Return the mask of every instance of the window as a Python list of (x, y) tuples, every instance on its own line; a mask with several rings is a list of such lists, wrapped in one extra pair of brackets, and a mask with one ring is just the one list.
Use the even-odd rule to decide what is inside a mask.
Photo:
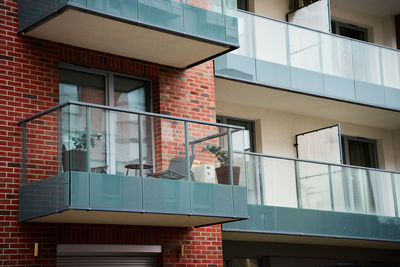
[(365, 138), (348, 136), (342, 136), (342, 147), (343, 151), (344, 163), (347, 164), (357, 166), (373, 168), (378, 168), (377, 144), (375, 140)]
[(249, 11), (249, 4), (248, 0), (237, 0), (237, 9), (243, 10), (245, 11)]
[[(138, 136), (138, 115), (128, 113), (108, 111), (98, 108), (90, 108), (90, 113), (86, 115), (86, 108), (72, 105), (68, 110), (69, 116), (64, 117), (65, 125), (70, 125), (69, 132), (65, 132), (62, 139), (63, 146), (69, 151), (78, 150), (72, 140), (77, 140), (86, 134), (86, 128), (90, 128), (91, 135), (100, 137), (90, 149), (90, 165), (81, 168), (95, 172), (99, 169), (107, 169), (107, 173), (114, 174), (125, 174), (125, 165), (139, 162), (139, 141), (142, 142), (142, 152), (145, 163), (154, 163), (153, 157), (152, 134), (152, 122), (143, 121), (141, 141)], [(106, 105), (132, 110), (143, 111), (151, 111), (151, 84), (149, 80), (103, 71), (63, 65), (59, 72), (59, 97), (61, 103), (70, 100), (80, 101), (93, 104)], [(79, 149), (86, 151), (86, 146)]]
[[(245, 134), (245, 150), (251, 152), (255, 152), (255, 133), (254, 129), (255, 129), (254, 125), (254, 121), (241, 119), (222, 116), (217, 115), (217, 122), (220, 123), (228, 124), (237, 126), (241, 126), (245, 128), (246, 129)], [(235, 138), (233, 134), (233, 142), (235, 142)]]
[(332, 33), (333, 33), (355, 39), (363, 41), (368, 41), (368, 29), (362, 27), (333, 20), (331, 25), (332, 27)]

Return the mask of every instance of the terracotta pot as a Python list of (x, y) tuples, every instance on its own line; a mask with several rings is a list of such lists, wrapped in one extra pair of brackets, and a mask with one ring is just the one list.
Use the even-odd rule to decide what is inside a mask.
[(69, 153), (71, 157), (71, 166), (70, 164), (71, 169), (70, 171), (75, 171), (86, 172), (88, 171), (87, 160), (87, 151), (77, 150), (73, 150), (69, 151), (63, 151), (63, 166), (64, 172), (69, 171), (69, 170), (69, 158), (70, 160)]
[[(217, 176), (218, 184), (226, 184), (230, 185), (231, 183), (229, 175), (229, 166), (223, 166), (216, 168), (216, 172)], [(241, 167), (233, 166), (233, 177), (234, 185), (239, 185), (240, 172), (240, 168)]]

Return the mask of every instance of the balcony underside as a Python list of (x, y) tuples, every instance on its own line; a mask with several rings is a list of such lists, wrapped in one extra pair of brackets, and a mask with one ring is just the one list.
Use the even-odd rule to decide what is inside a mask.
[(184, 68), (195, 65), (236, 48), (228, 44), (182, 33), (172, 31), (141, 23), (113, 17), (79, 8), (67, 6), (57, 13), (51, 15), (23, 31), (24, 35), (60, 43), (127, 57), (179, 68)]
[(168, 179), (79, 172), (71, 172), (62, 174), (21, 186), (20, 193), (20, 199), (19, 220), (27, 222), (60, 223), (80, 223), (167, 226), (182, 227), (194, 227), (238, 220), (247, 218), (246, 191), (245, 187), (202, 183)]
[(229, 240), (257, 241), (268, 242), (280, 242), (333, 245), (373, 247), (392, 248), (400, 249), (400, 218), (349, 213), (304, 209), (269, 206), (250, 205), (248, 207), (250, 219), (245, 221), (228, 223), (223, 225), (224, 235), (224, 239)]
[(53, 223), (73, 223), (96, 224), (136, 225), (162, 226), (171, 227), (189, 227), (216, 224), (232, 221), (232, 218), (226, 218), (202, 216), (176, 215), (166, 214), (152, 214), (146, 213), (124, 212), (101, 211), (91, 210), (74, 210), (70, 209), (59, 213), (54, 213), (49, 215), (35, 218), (26, 222)]
[(237, 105), (243, 105), (243, 99), (246, 99), (246, 105), (256, 108), (274, 110), (313, 117), (318, 116), (318, 117), (335, 121), (340, 121), (379, 128), (392, 129), (400, 129), (400, 119), (399, 112), (390, 110), (361, 105), (356, 105), (350, 101), (350, 103), (327, 98), (289, 90), (275, 88), (222, 78), (216, 78), (216, 101), (223, 103)]

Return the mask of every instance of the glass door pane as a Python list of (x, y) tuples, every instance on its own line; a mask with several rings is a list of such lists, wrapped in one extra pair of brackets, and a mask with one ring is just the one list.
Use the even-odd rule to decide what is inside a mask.
[[(77, 164), (76, 167), (72, 166), (72, 171), (92, 171), (96, 172), (99, 170), (104, 171), (107, 169), (106, 156), (106, 141), (105, 114), (103, 110), (94, 108), (87, 109), (76, 105), (70, 105), (70, 124), (71, 134), (62, 136), (62, 142), (64, 145), (64, 150), (69, 152), (73, 162), (84, 162), (88, 156), (88, 151), (90, 151), (90, 159), (89, 166), (80, 164)], [(71, 100), (103, 105), (105, 104), (105, 75), (100, 75), (64, 69), (60, 69), (59, 76), (59, 88), (60, 102)], [(90, 148), (86, 142), (86, 136), (88, 127), (90, 131)], [(65, 144), (70, 144), (67, 148)]]
[[(154, 167), (152, 153), (153, 149), (152, 138), (153, 133), (152, 128), (152, 117), (146, 116), (140, 116), (140, 123), (139, 116), (127, 113), (120, 112), (112, 113), (111, 124), (111, 133), (113, 134), (115, 142), (111, 142), (115, 145), (111, 147), (111, 152), (115, 159), (111, 161), (115, 163), (115, 172), (118, 174), (138, 175), (138, 171), (133, 171), (127, 172), (126, 165), (133, 164), (132, 166), (139, 163), (139, 140), (142, 144), (142, 152), (144, 164)], [(132, 78), (114, 75), (114, 91), (113, 95), (115, 107), (118, 107), (130, 110), (143, 111), (151, 111), (150, 82)], [(150, 168), (145, 171), (150, 171), (155, 168)], [(139, 122), (141, 130), (139, 135)]]

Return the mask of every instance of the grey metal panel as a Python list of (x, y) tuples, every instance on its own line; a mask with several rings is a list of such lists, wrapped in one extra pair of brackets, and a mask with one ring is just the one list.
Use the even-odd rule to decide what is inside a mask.
[(229, 217), (233, 216), (233, 204), (232, 187), (231, 185), (215, 184), (204, 183), (196, 182), (191, 183), (191, 193), (192, 213), (198, 215), (230, 216)]
[(66, 186), (68, 186), (65, 181), (68, 177), (68, 174), (62, 174), (45, 179), (28, 184), (23, 185), (20, 187), (19, 202), (19, 220), (26, 220), (30, 219), (53, 212), (56, 212), (65, 208), (68, 204), (68, 199), (65, 198)]
[(383, 86), (375, 84), (359, 81), (355, 81), (356, 96), (356, 100), (372, 104), (379, 105), (385, 105), (385, 91)]
[(288, 66), (269, 62), (261, 60), (256, 60), (257, 82), (278, 87), (290, 88), (290, 70)]
[(147, 212), (165, 213), (184, 214), (190, 214), (190, 203), (189, 182), (187, 181), (147, 177), (143, 179), (143, 209)]
[(218, 75), (237, 78), (250, 81), (255, 81), (256, 77), (255, 64), (255, 60), (256, 59), (231, 53), (230, 53), (219, 57), (215, 59), (215, 74)]
[(85, 172), (73, 172), (75, 171), (71, 172), (70, 187), (71, 191), (70, 196), (70, 202), (71, 208), (86, 209), (90, 208), (89, 207), (89, 173)]
[(400, 109), (400, 89), (385, 87), (385, 93), (386, 101), (386, 105), (393, 108)]
[(337, 98), (355, 100), (355, 95), (354, 80), (331, 75), (324, 74), (324, 83), (325, 95)]
[(265, 216), (265, 210), (263, 206), (259, 205), (248, 205), (248, 214), (250, 218), (251, 219), (234, 222), (226, 223), (222, 224), (222, 229), (225, 231), (249, 231), (264, 232), (266, 231)]
[(315, 72), (297, 68), (291, 67), (291, 79), (292, 89), (296, 89), (300, 91), (323, 95), (323, 77), (322, 73)]
[(138, 211), (142, 211), (142, 178), (129, 176), (114, 175), (94, 173), (90, 173), (90, 207), (93, 209), (109, 210)]
[(233, 186), (233, 191), (234, 211), (234, 216), (237, 217), (243, 218), (248, 217), (248, 213), (247, 196), (247, 187), (241, 186)]
[(105, 266), (121, 267), (126, 266), (156, 267), (157, 265), (157, 259), (154, 257), (57, 257), (57, 266), (66, 267), (74, 267), (78, 266), (82, 267)]

